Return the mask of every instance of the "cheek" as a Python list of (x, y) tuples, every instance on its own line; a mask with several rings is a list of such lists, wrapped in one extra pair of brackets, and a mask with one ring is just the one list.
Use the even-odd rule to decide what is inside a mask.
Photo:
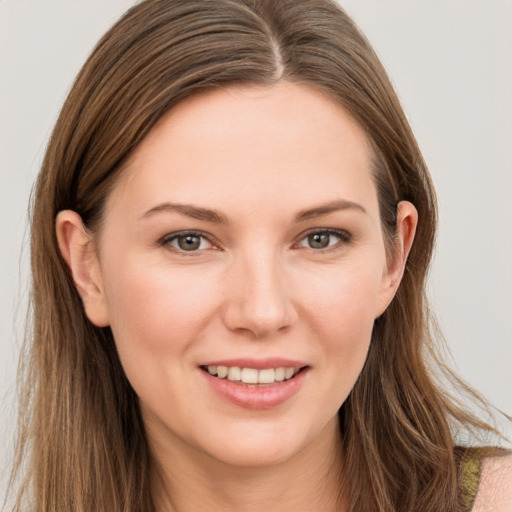
[(104, 282), (104, 286), (110, 322), (121, 360), (127, 374), (154, 371), (154, 366), (161, 366), (163, 373), (167, 354), (174, 361), (186, 363), (187, 349), (199, 338), (202, 327), (210, 318), (215, 307), (215, 291), (212, 279), (204, 279), (201, 272), (188, 270), (183, 268), (178, 271), (161, 262), (153, 262), (135, 257), (116, 261), (110, 268), (110, 272), (104, 272), (108, 277)]
[(319, 366), (326, 369), (327, 380), (332, 384), (331, 390), (324, 396), (324, 400), (332, 402), (339, 408), (349, 394), (364, 365), (369, 347), (374, 323), (376, 306), (378, 302), (382, 275), (378, 265), (357, 265), (331, 272), (322, 279), (316, 279), (302, 293), (309, 298), (303, 301), (304, 307), (303, 316), (309, 319), (308, 324), (309, 333), (319, 346)]
[(309, 278), (306, 283), (302, 278), (299, 301), (315, 319), (317, 326), (323, 329), (329, 329), (340, 334), (341, 339), (351, 338), (350, 332), (357, 336), (358, 331), (368, 332), (368, 326), (372, 327), (380, 299), (382, 279), (382, 266), (378, 262), (366, 261), (362, 257), (359, 261), (349, 262), (334, 268), (326, 268)]

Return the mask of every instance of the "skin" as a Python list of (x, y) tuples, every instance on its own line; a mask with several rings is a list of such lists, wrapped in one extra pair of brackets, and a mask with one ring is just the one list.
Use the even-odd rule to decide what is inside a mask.
[(491, 457), (483, 461), (482, 466), (482, 474), (478, 489), (478, 493), (473, 507), (472, 512), (486, 512), (491, 511), (508, 512), (512, 512), (512, 455)]
[[(372, 153), (364, 132), (343, 108), (309, 87), (283, 82), (271, 87), (233, 87), (201, 94), (184, 101), (161, 119), (135, 151), (107, 202), (101, 231), (93, 242), (76, 213), (64, 210), (57, 217), (57, 233), (62, 253), (69, 264), (89, 318), (96, 326), (111, 326), (125, 372), (140, 399), (141, 410), (155, 464), (154, 491), (161, 511), (232, 510), (345, 510), (345, 502), (338, 489), (343, 467), (337, 413), (362, 370), (369, 346), (373, 322), (388, 306), (398, 287), (415, 232), (417, 214), (413, 205), (403, 201), (398, 207), (397, 242), (387, 258), (380, 222), (377, 194), (372, 177)], [(240, 357), (256, 359), (278, 357), (302, 361), (307, 368), (300, 390), (283, 404), (263, 410), (236, 405), (211, 389), (200, 366), (206, 362)], [(175, 234), (186, 229), (204, 234), (198, 250), (182, 251)], [(169, 203), (205, 208), (216, 212), (225, 222), (193, 218), (189, 210), (169, 208)], [(311, 247), (311, 233), (321, 234), (328, 247)]]

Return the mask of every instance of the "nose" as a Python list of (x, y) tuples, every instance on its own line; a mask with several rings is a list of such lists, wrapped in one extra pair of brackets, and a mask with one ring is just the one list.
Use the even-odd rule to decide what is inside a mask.
[(230, 277), (226, 279), (225, 296), (224, 323), (231, 330), (249, 334), (255, 339), (263, 339), (279, 332), (285, 332), (292, 326), (297, 319), (297, 313), (291, 295), (291, 290), (282, 267), (275, 255), (253, 255), (234, 263), (230, 270)]

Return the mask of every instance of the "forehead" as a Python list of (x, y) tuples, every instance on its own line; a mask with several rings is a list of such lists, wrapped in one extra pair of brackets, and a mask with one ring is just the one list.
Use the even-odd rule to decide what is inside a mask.
[(376, 193), (372, 175), (372, 152), (365, 133), (343, 107), (310, 86), (281, 82), (272, 86), (234, 86), (199, 94), (181, 102), (162, 118), (129, 158), (120, 181), (113, 194), (118, 199), (127, 195), (136, 196), (141, 209), (159, 201), (205, 202), (216, 208), (228, 204), (234, 205), (236, 195), (242, 204), (264, 205), (275, 198), (274, 208), (282, 209), (286, 204), (299, 208), (306, 203), (343, 199), (376, 203)]

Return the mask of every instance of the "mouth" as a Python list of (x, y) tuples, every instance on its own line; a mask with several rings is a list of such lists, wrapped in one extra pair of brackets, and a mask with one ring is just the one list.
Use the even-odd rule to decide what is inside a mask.
[(286, 367), (282, 366), (278, 367), (263, 368), (259, 369), (248, 367), (213, 365), (204, 365), (199, 368), (216, 378), (229, 381), (235, 384), (244, 384), (250, 386), (269, 386), (294, 379), (297, 375), (305, 370), (308, 366), (298, 367)]
[(214, 361), (201, 365), (199, 368), (211, 390), (218, 396), (236, 406), (254, 410), (269, 410), (287, 403), (293, 397), (298, 394), (306, 381), (310, 366), (300, 362), (277, 358), (273, 358), (265, 360), (238, 359), (232, 360)]

